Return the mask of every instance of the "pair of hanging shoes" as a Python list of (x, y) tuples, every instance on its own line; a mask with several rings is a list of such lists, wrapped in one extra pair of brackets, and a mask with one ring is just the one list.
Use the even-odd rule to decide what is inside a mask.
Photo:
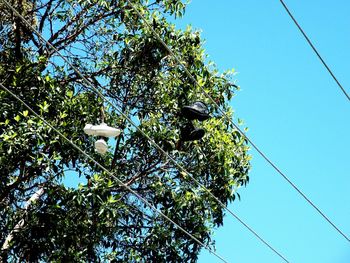
[[(191, 121), (193, 120), (197, 120), (202, 121), (206, 120), (211, 117), (210, 116), (208, 112), (208, 109), (206, 104), (200, 101), (197, 101), (192, 104), (193, 105), (185, 106), (181, 109), (182, 116)], [(197, 128), (193, 126), (192, 122), (189, 122), (186, 126), (181, 128), (181, 132), (180, 137), (182, 141), (189, 141), (200, 140), (205, 134), (205, 130), (201, 128)]]

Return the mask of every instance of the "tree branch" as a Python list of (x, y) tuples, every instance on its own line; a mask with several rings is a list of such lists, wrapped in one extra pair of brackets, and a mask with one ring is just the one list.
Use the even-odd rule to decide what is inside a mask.
[[(73, 42), (80, 34), (86, 30), (89, 26), (94, 24), (102, 19), (109, 17), (109, 16), (117, 14), (117, 13), (121, 11), (117, 10), (106, 14), (102, 14), (94, 16), (93, 19), (92, 19), (85, 24), (79, 27), (78, 28), (77, 30), (69, 35), (64, 37), (60, 40), (53, 44), (58, 50), (60, 50), (65, 46)], [(66, 25), (70, 24), (72, 23), (68, 23)], [(50, 40), (49, 41), (51, 44)]]
[[(21, 44), (22, 40), (21, 35), (21, 20), (20, 18), (16, 16), (13, 27), (14, 27), (15, 39), (15, 56), (18, 61), (22, 60), (23, 56), (23, 55), (21, 51)], [(22, 0), (19, 0), (18, 3), (18, 11), (21, 15), (23, 12), (23, 5)]]
[(46, 18), (48, 17), (50, 10), (51, 12), (52, 2), (53, 4), (54, 0), (49, 0), (49, 3), (48, 1), (47, 6), (45, 12), (40, 21), (39, 28), (38, 32), (39, 31), (41, 34), (45, 23)]

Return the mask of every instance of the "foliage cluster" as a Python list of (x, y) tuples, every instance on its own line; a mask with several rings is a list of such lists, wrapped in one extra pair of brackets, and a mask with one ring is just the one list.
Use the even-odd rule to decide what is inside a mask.
[[(39, 120), (5, 91), (0, 90), (0, 245), (12, 233), (13, 237), (9, 248), (1, 250), (2, 261), (53, 262), (192, 262), (196, 261), (200, 248), (197, 243), (141, 202)], [(225, 204), (235, 199), (237, 188), (248, 183), (249, 158), (246, 141), (207, 99), (152, 34), (145, 24), (125, 1), (105, 0), (20, 0), (9, 2), (75, 66), (118, 108), (137, 123), (138, 127), (144, 131)], [(167, 158), (159, 153), (142, 134), (86, 86), (80, 76), (5, 6), (1, 4), (3, 14), (0, 18), (0, 81), (14, 92), (50, 123), (112, 172), (117, 177), (205, 244), (214, 245), (211, 237), (212, 229), (223, 224), (224, 211), (204, 190), (199, 187)], [(233, 71), (220, 74), (213, 63), (208, 63), (200, 33), (191, 29), (177, 30), (168, 17), (181, 17), (185, 11), (185, 4), (179, 0), (132, 1), (167, 44), (175, 51), (198, 81), (228, 115), (233, 117), (233, 112), (228, 103), (238, 88), (233, 84)], [(179, 114), (179, 108), (196, 100), (202, 100), (208, 104), (212, 119), (200, 124), (207, 130), (203, 140), (179, 144), (180, 128), (185, 122)], [(124, 130), (121, 136), (109, 142), (110, 148), (108, 154), (102, 156), (93, 151), (94, 138), (89, 137), (82, 132), (85, 123), (98, 123), (102, 120), (101, 108), (105, 109), (104, 122)], [(24, 203), (40, 188), (44, 189), (44, 195), (25, 210)], [(82, 182), (76, 188), (68, 188), (65, 183), (73, 178)], [(25, 222), (19, 231), (11, 232), (22, 218)]]

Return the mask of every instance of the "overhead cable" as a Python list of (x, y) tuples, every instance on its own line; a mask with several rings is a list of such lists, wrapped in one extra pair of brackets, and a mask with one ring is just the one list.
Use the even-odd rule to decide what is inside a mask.
[(327, 70), (338, 86), (344, 94), (349, 101), (350, 101), (350, 96), (343, 87), (341, 83), (338, 80), (335, 75), (327, 64), (321, 56), (320, 54), (309, 38), (306, 34), (305, 32), (294, 17), (287, 6), (284, 2), (283, 0), (280, 0), (280, 2), (286, 11), (306, 40), (317, 56), (323, 65)]

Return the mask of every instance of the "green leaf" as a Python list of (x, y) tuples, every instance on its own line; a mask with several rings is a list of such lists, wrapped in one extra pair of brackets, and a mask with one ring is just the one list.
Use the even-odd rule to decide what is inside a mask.
[(73, 96), (73, 91), (70, 90), (66, 91), (66, 93), (67, 97), (72, 98)]
[(39, 106), (42, 112), (48, 112), (48, 109), (50, 105), (46, 102), (48, 101), (44, 101), (41, 105), (40, 103)]
[(47, 59), (47, 57), (45, 56), (40, 56), (39, 59), (38, 59), (40, 63), (46, 63)]
[(95, 181), (99, 181), (100, 180), (100, 176), (98, 174), (94, 174), (94, 176), (93, 177)]
[(109, 198), (107, 199), (108, 203), (115, 203), (119, 201), (115, 200), (113, 196), (111, 195), (107, 197)]
[(108, 180), (107, 187), (109, 188), (113, 186), (113, 184), (112, 180)]
[(69, 115), (65, 112), (60, 112), (60, 118), (62, 119), (68, 116)]
[(22, 65), (20, 65), (16, 67), (16, 73), (19, 73), (22, 68)]

